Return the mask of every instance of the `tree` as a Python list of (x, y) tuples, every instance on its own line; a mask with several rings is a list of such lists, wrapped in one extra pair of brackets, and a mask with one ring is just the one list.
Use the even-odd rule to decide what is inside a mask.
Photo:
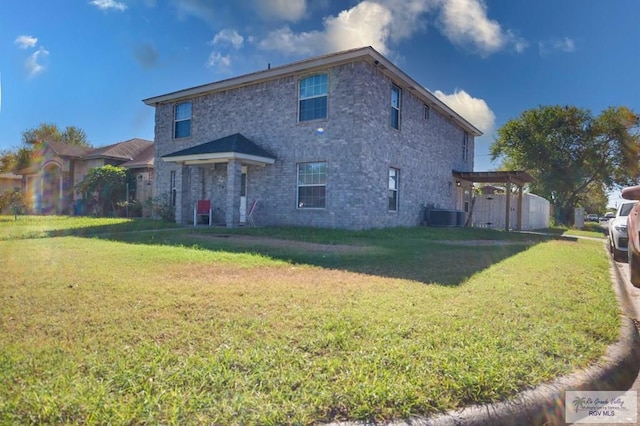
[(8, 172), (13, 170), (17, 161), (17, 153), (13, 151), (8, 150), (4, 150), (0, 152), (0, 173), (4, 172)]
[(86, 133), (81, 129), (74, 126), (67, 126), (61, 134), (60, 141), (71, 145), (75, 145), (87, 147), (90, 147), (87, 137)]
[(584, 208), (586, 213), (594, 213), (602, 216), (606, 210), (608, 199), (606, 189), (602, 184), (594, 182), (593, 184), (588, 186), (584, 192), (580, 195), (579, 206)]
[(11, 150), (5, 150), (0, 153), (0, 171), (7, 171), (29, 167), (34, 149), (39, 148), (42, 143), (46, 141), (56, 141), (74, 145), (90, 147), (85, 131), (75, 126), (67, 126), (64, 131), (60, 131), (57, 125), (49, 123), (42, 123), (36, 128), (25, 130), (22, 134), (22, 145), (18, 148)]
[(23, 144), (29, 146), (35, 146), (43, 142), (50, 141), (58, 141), (73, 145), (89, 147), (90, 145), (87, 139), (86, 133), (81, 129), (74, 126), (67, 126), (64, 131), (60, 131), (56, 124), (48, 123), (42, 123), (36, 128), (27, 130), (23, 132), (22, 137)]
[(501, 159), (503, 168), (527, 170), (535, 180), (530, 186), (531, 191), (550, 200), (553, 207), (556, 220), (560, 223), (567, 224), (571, 222), (574, 208), (586, 202), (590, 193), (597, 194), (599, 185), (604, 191), (636, 183), (640, 172), (640, 157), (639, 116), (626, 107), (614, 107), (606, 109), (598, 116), (594, 117), (590, 111), (571, 106), (543, 106), (523, 112), (518, 118), (510, 120), (498, 130), (498, 136), (491, 147), (492, 160)]
[(86, 201), (92, 204), (95, 209), (96, 214), (101, 216), (112, 215), (116, 213), (116, 204), (121, 201), (125, 200), (126, 194), (126, 168), (109, 165), (91, 169), (85, 178), (76, 187), (76, 191), (81, 194)]

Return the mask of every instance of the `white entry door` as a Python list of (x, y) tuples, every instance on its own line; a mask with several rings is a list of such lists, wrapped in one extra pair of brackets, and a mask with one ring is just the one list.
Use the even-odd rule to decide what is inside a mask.
[(240, 203), (240, 223), (242, 224), (246, 223), (247, 201), (247, 196), (246, 198), (247, 190), (247, 167), (243, 165), (242, 169), (241, 180)]

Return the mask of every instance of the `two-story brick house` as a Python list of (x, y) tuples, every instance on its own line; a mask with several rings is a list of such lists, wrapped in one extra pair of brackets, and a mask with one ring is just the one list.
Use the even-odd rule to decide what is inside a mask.
[(198, 199), (212, 200), (213, 222), (231, 227), (244, 223), (247, 203), (258, 200), (254, 220), (260, 225), (310, 226), (353, 229), (417, 225), (423, 222), (424, 205), (463, 210), (472, 184), (455, 176), (456, 172), (473, 172), (474, 138), (481, 135), (480, 131), (370, 46), (313, 58), (147, 99), (144, 103), (155, 107), (155, 196), (165, 195), (175, 208), (176, 223), (192, 222), (194, 205)]

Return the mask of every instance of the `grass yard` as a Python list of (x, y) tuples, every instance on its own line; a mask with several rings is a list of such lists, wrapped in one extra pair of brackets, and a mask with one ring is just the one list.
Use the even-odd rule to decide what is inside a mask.
[(244, 228), (236, 230), (215, 228), (151, 229), (160, 222), (104, 219), (0, 217), (0, 424), (142, 424), (306, 424), (345, 420), (386, 420), (430, 415), (466, 405), (507, 399), (522, 390), (592, 364), (618, 336), (620, 322), (604, 242), (471, 229), (419, 228), (352, 232), (308, 229)]

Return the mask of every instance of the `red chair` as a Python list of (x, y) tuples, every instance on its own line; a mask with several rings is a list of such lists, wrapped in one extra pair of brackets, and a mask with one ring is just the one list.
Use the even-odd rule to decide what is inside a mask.
[(197, 224), (197, 220), (199, 216), (208, 216), (209, 227), (212, 223), (212, 211), (211, 200), (198, 200), (195, 205), (194, 208), (193, 221), (193, 225), (196, 226)]

